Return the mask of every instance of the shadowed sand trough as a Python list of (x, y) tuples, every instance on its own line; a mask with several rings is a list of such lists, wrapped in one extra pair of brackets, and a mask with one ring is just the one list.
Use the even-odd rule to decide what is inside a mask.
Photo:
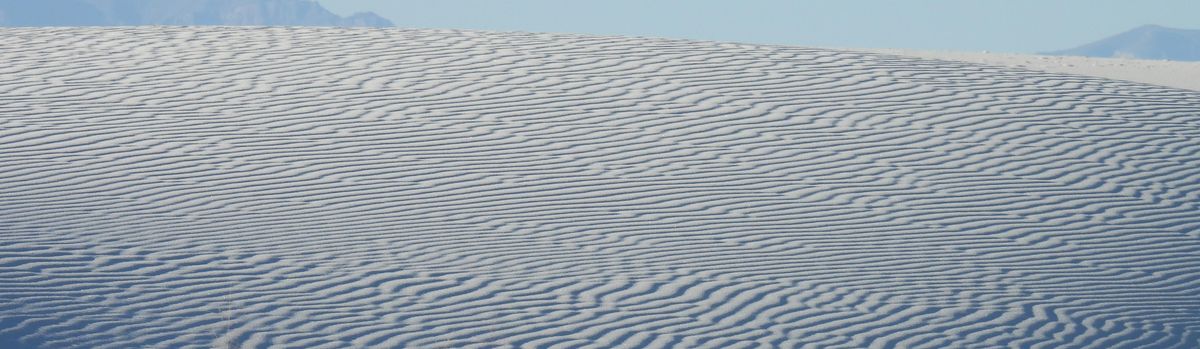
[(0, 29), (0, 319), (0, 344), (37, 348), (989, 348), (1197, 348), (1200, 340), (1200, 92), (1125, 82), (962, 63), (820, 49), (617, 37), (400, 29), (124, 28), (120, 29)]

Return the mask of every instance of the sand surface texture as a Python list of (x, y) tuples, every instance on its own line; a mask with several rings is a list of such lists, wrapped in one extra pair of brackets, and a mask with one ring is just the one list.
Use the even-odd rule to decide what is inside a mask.
[(117, 29), (0, 29), (0, 348), (1198, 348), (1200, 333), (1200, 92), (1121, 81), (972, 64), (820, 49), (617, 37), (399, 29), (121, 28)]

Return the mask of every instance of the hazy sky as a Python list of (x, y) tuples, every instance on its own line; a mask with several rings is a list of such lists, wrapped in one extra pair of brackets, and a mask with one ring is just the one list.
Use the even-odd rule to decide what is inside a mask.
[(373, 11), (390, 19), (401, 27), (478, 29), (516, 31), (539, 31), (654, 36), (729, 41), (839, 47), (943, 49), (979, 51), (1034, 52), (1069, 48), (1146, 24), (1200, 29), (1200, 0), (319, 0), (322, 5), (341, 14), (363, 11)]

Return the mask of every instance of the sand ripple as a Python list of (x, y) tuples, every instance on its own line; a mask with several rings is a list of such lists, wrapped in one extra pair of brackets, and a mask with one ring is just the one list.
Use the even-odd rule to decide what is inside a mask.
[(429, 30), (228, 28), (0, 29), (0, 339), (3, 348), (1195, 348), (1200, 339), (1200, 93), (1118, 81), (969, 64), (830, 50), (637, 38)]

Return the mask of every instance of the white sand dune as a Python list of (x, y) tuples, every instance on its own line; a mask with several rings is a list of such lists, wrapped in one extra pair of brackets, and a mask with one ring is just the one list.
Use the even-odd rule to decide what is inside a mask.
[(398, 29), (124, 28), (118, 29), (0, 29), (0, 324), (1, 348), (1198, 348), (1200, 339), (1200, 92), (1120, 81), (962, 63), (818, 49), (616, 37)]
[(953, 60), (984, 64), (1005, 66), (1068, 74), (1086, 75), (1166, 86), (1200, 91), (1200, 62), (1113, 58), (1106, 58), (997, 53), (905, 50), (890, 49), (876, 49), (869, 52), (912, 56), (932, 59)]

